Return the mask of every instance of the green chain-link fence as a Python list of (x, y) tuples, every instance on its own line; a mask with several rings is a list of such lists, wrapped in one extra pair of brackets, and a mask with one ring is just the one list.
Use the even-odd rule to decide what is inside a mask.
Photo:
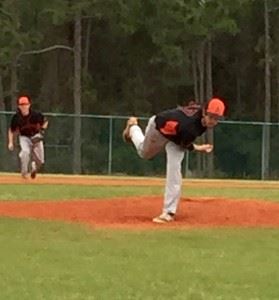
[[(121, 135), (127, 118), (123, 116), (115, 116), (81, 115), (82, 126), (81, 133), (81, 169), (83, 174), (107, 174), (152, 175), (165, 175), (165, 153), (161, 154), (153, 160), (145, 161), (139, 158), (132, 146), (124, 143)], [(256, 122), (243, 122), (223, 121), (214, 130), (214, 170), (211, 178), (244, 178), (259, 179), (263, 177), (264, 162), (263, 158), (264, 144), (266, 140), (263, 131), (264, 123)], [(46, 161), (44, 172), (70, 174), (74, 173), (73, 159), (74, 155), (74, 120), (76, 116), (67, 114), (45, 114), (49, 121), (49, 128), (47, 132), (45, 141)], [(7, 152), (6, 133), (12, 113), (3, 111), (0, 115), (1, 136), (0, 151), (1, 158), (0, 165), (0, 172), (19, 172), (18, 155)], [(279, 123), (268, 124), (271, 133), (270, 144), (269, 179), (279, 179)], [(207, 170), (198, 170), (200, 156), (194, 152), (186, 153), (183, 165), (183, 174), (192, 177), (204, 176)], [(140, 118), (140, 123), (144, 129), (148, 119)]]

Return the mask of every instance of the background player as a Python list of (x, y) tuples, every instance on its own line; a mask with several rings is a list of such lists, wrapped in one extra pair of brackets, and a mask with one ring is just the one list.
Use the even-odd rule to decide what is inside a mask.
[(48, 122), (45, 118), (42, 113), (33, 111), (31, 108), (31, 102), (29, 97), (25, 96), (20, 96), (17, 101), (18, 109), (11, 119), (10, 127), (8, 131), (8, 149), (13, 152), (14, 148), (14, 144), (15, 136), (18, 135), (19, 139), (20, 150), (19, 155), (21, 167), (21, 174), (23, 178), (28, 178), (29, 169), (31, 174), (31, 178), (34, 179), (38, 171), (44, 163), (44, 151), (43, 138), (44, 130), (48, 127)]

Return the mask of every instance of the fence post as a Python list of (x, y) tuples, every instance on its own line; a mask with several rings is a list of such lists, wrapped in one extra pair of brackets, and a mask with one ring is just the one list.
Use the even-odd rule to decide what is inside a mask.
[(113, 127), (113, 120), (111, 116), (109, 119), (109, 144), (108, 161), (108, 174), (111, 175), (112, 169), (112, 143)]
[(262, 129), (262, 153), (261, 172), (261, 180), (265, 180), (268, 179), (269, 173), (269, 165), (270, 139), (270, 129), (269, 124), (263, 124)]
[(264, 138), (265, 134), (264, 125), (262, 125), (262, 137), (261, 158), (261, 180), (264, 180), (264, 173), (265, 157), (265, 146), (264, 144), (265, 140), (265, 136)]

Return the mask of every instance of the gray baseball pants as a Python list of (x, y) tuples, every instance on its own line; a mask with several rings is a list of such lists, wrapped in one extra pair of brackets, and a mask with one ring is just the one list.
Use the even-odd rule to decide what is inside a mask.
[(19, 156), (21, 164), (21, 174), (23, 175), (27, 175), (29, 171), (29, 169), (30, 163), (34, 161), (36, 165), (36, 169), (38, 170), (44, 162), (44, 146), (42, 141), (41, 141), (37, 143), (33, 144), (30, 138), (26, 136), (19, 136), (19, 142), (21, 150), (19, 154)]
[(185, 154), (185, 150), (179, 146), (165, 138), (155, 127), (155, 116), (152, 116), (149, 120), (144, 135), (141, 129), (138, 125), (133, 125), (130, 129), (130, 133), (131, 139), (137, 151), (139, 156), (144, 159), (151, 159), (164, 149), (165, 149), (167, 156), (166, 181), (164, 199), (163, 212), (175, 214), (178, 206), (181, 194), (182, 184), (182, 172), (181, 174), (182, 162)]

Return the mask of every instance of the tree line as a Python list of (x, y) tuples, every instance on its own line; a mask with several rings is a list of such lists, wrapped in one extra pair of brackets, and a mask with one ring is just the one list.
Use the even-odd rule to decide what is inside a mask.
[[(213, 96), (223, 97), (228, 104), (229, 119), (279, 122), (279, 0), (162, 0), (156, 1), (144, 0), (30, 0), (26, 1), (0, 0), (0, 111), (16, 110), (16, 98), (19, 93), (28, 93), (34, 101), (34, 106), (43, 111), (52, 112), (128, 115), (133, 114), (146, 116), (194, 99), (202, 103)], [(81, 138), (80, 139), (81, 123), (80, 118), (75, 119), (73, 144), (75, 163), (75, 172), (81, 172), (80, 152)], [(213, 156), (197, 160), (201, 169), (213, 170)], [(1, 135), (6, 132), (6, 122), (1, 120)], [(213, 139), (213, 132), (206, 137), (209, 141)], [(266, 135), (268, 140), (270, 134), (267, 129)], [(269, 148), (266, 150), (268, 162)]]

